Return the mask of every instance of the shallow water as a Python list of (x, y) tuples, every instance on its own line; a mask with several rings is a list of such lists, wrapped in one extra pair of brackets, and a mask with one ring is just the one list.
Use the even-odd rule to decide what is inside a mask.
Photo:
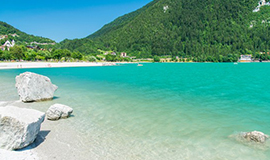
[(83, 150), (85, 158), (95, 157), (101, 159), (206, 159), (210, 160), (225, 159), (243, 159), (247, 160), (260, 159), (270, 159), (270, 146), (269, 141), (264, 144), (254, 144), (239, 142), (233, 135), (242, 132), (258, 130), (270, 135), (270, 63), (241, 63), (237, 65), (230, 63), (217, 64), (213, 63), (161, 63), (157, 64), (146, 64), (142, 67), (132, 64), (119, 66), (99, 67), (57, 68), (36, 69), (0, 70), (0, 101), (18, 100), (15, 87), (15, 76), (26, 71), (38, 73), (50, 77), (53, 83), (59, 86), (53, 101), (30, 104), (35, 108), (44, 111), (53, 103), (63, 103), (74, 108), (74, 117), (62, 122), (72, 127), (78, 134), (84, 146)]

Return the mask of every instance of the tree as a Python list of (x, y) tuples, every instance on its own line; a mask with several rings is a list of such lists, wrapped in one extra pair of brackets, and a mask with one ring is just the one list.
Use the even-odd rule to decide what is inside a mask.
[(106, 60), (107, 61), (111, 61), (109, 62), (115, 61), (116, 57), (116, 56), (109, 54), (107, 54), (105, 58)]
[(9, 52), (5, 50), (2, 56), (3, 56), (3, 59), (7, 60), (11, 60), (11, 56)]
[(14, 59), (19, 60), (23, 58), (23, 56), (24, 56), (22, 47), (18, 46), (13, 46), (15, 47), (11, 47), (10, 50), (10, 54), (13, 60)]
[(160, 58), (158, 56), (154, 56), (154, 60), (153, 58), (154, 62), (160, 62)]
[(81, 60), (83, 57), (83, 55), (79, 52), (72, 52), (71, 57), (75, 59)]
[(3, 53), (4, 53), (0, 48), (0, 60), (3, 59)]
[(52, 54), (52, 58), (55, 59), (59, 60), (64, 56), (63, 51), (64, 50), (59, 49), (55, 49), (57, 50), (54, 50)]
[(90, 62), (95, 62), (97, 60), (94, 56), (88, 55), (89, 56), (85, 56), (85, 60), (89, 61)]

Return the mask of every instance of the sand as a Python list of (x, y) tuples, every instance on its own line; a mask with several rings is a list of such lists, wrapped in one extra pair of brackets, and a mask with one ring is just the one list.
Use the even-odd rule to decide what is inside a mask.
[(108, 66), (115, 65), (115, 63), (103, 62), (105, 63), (91, 62), (0, 62), (0, 69), (12, 69), (29, 68), (46, 68), (63, 67), (85, 67), (102, 66)]
[[(11, 151), (0, 149), (0, 159), (3, 160), (42, 160), (53, 159), (58, 160), (65, 159), (69, 160), (70, 159), (82, 159), (80, 160), (86, 159), (86, 153), (82, 153), (88, 150), (82, 141), (79, 134), (70, 127), (68, 125), (65, 118), (58, 121), (50, 121), (45, 119), (41, 126), (40, 131), (36, 139), (32, 144), (25, 148), (21, 150), (15, 151)], [(0, 107), (4, 107), (10, 105), (11, 105), (23, 108), (28, 108), (35, 109), (36, 105), (40, 105), (37, 103), (23, 103), (19, 101), (8, 101), (4, 102), (0, 102)], [(48, 107), (44, 107), (44, 109), (39, 111), (45, 112)]]

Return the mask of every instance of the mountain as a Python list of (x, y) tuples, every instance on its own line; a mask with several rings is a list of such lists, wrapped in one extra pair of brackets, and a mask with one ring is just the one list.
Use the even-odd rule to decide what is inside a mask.
[[(154, 0), (142, 8), (134, 12), (130, 13), (118, 18), (105, 26), (95, 33), (83, 39), (71, 40), (67, 40), (61, 43), (63, 47), (73, 50), (83, 50), (88, 51), (86, 46), (90, 45), (93, 53), (94, 48), (110, 49), (120, 52), (124, 51), (130, 54), (139, 57), (148, 57), (156, 55), (167, 55), (187, 57), (195, 57), (199, 61), (209, 59), (215, 61), (225, 58), (238, 58), (240, 54), (252, 53), (266, 51), (270, 50), (270, 46), (269, 25), (270, 21), (269, 16), (270, 10), (270, 6), (266, 5), (261, 7), (259, 12), (252, 12), (258, 5), (258, 0), (206, 0), (202, 1), (192, 0)], [(80, 41), (79, 45), (73, 45)]]
[(31, 35), (30, 35), (19, 30), (8, 24), (4, 22), (0, 21), (0, 38), (5, 38), (1, 40), (1, 43), (8, 39), (9, 40), (15, 40), (16, 42), (16, 44), (22, 44), (34, 42), (41, 43), (54, 43), (56, 42), (50, 39), (37, 36)]

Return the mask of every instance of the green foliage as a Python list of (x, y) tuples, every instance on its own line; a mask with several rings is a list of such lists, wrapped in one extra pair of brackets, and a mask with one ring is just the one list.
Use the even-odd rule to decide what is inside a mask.
[(17, 60), (36, 61), (38, 60), (45, 61), (51, 60), (56, 61), (77, 61), (85, 59), (86, 56), (79, 52), (72, 52), (66, 49), (54, 49), (50, 51), (48, 50), (28, 49), (24, 46), (19, 46), (15, 45), (14, 47), (11, 47), (9, 51), (7, 50), (4, 51), (0, 50), (0, 60)]
[(97, 60), (95, 56), (87, 55), (86, 57), (85, 55), (85, 60), (91, 62), (96, 62)]
[[(55, 41), (51, 40), (50, 39), (37, 36), (30, 35), (23, 32), (19, 30), (4, 22), (0, 21), (0, 35), (8, 35), (8, 38), (6, 39), (1, 40), (0, 43), (2, 44), (7, 40), (15, 40), (17, 44), (24, 44), (25, 42), (29, 43), (33, 42), (44, 43), (55, 43)], [(9, 34), (16, 34), (19, 35), (14, 37)]]
[(158, 56), (154, 56), (154, 60), (153, 58), (154, 62), (160, 62), (160, 58)]
[(0, 49), (0, 60), (4, 59), (3, 58), (3, 56), (4, 52)]
[(19, 60), (23, 58), (23, 48), (18, 46), (13, 46), (15, 47), (10, 48), (10, 54), (12, 59)]
[[(238, 59), (240, 54), (247, 54), (270, 50), (270, 38), (269, 34), (270, 28), (269, 23), (270, 6), (261, 7), (261, 11), (254, 13), (252, 12), (258, 4), (258, 0), (247, 0), (243, 1), (235, 0), (206, 0), (202, 1), (192, 0), (155, 0), (144, 7), (136, 11), (118, 18), (114, 21), (106, 25), (100, 30), (84, 39), (70, 41), (66, 41), (62, 47), (72, 50), (78, 50), (85, 53), (96, 53), (97, 49), (108, 50), (112, 50), (120, 52), (125, 51), (131, 56), (135, 56), (138, 58), (145, 58), (155, 56), (169, 55), (172, 57), (179, 56), (183, 62), (186, 59), (201, 62), (209, 61), (210, 62), (232, 62)], [(165, 13), (163, 6), (168, 6), (169, 8)], [(252, 23), (254, 27), (250, 27)]]
[[(98, 49), (100, 45), (101, 47), (102, 45), (98, 43), (94, 43), (92, 40), (88, 39), (83, 39), (67, 40), (67, 39), (61, 42), (60, 43), (62, 49), (67, 49), (71, 51), (79, 52), (87, 54), (98, 54), (100, 53)], [(104, 46), (103, 48), (105, 48)]]
[(107, 60), (105, 61), (113, 62), (111, 61), (116, 61), (117, 60), (117, 56), (111, 55), (112, 54), (107, 54), (105, 58)]

